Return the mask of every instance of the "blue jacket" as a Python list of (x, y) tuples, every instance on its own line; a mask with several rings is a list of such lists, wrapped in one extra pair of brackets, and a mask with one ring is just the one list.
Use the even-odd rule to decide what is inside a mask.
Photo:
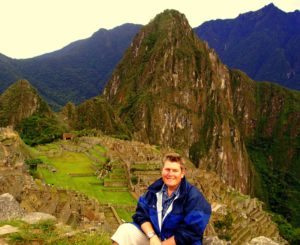
[(139, 228), (143, 223), (147, 221), (151, 222), (156, 233), (162, 241), (174, 235), (175, 240), (177, 245), (201, 245), (204, 231), (206, 226), (208, 223), (211, 213), (211, 207), (199, 190), (188, 182), (184, 177), (181, 182), (180, 189), (180, 193), (178, 198), (174, 200), (172, 211), (168, 214), (166, 216), (161, 226), (161, 231), (158, 224), (157, 203), (157, 198), (156, 193), (160, 191), (164, 183), (161, 178), (148, 187), (148, 191), (143, 195), (139, 199), (135, 214), (133, 216), (133, 221)]

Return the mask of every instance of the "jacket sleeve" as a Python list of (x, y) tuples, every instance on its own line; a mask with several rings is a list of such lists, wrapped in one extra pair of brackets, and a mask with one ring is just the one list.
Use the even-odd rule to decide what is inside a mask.
[(147, 193), (146, 193), (140, 197), (138, 202), (135, 214), (132, 216), (133, 220), (137, 225), (141, 226), (144, 222), (148, 221), (150, 222), (149, 210), (148, 205), (146, 201), (146, 197)]
[(188, 194), (187, 198), (184, 203), (184, 210), (185, 214), (184, 221), (178, 228), (174, 234), (174, 237), (177, 245), (186, 244), (191, 244), (202, 241), (204, 231), (209, 221), (211, 214), (211, 207), (202, 194), (196, 188), (192, 188)]

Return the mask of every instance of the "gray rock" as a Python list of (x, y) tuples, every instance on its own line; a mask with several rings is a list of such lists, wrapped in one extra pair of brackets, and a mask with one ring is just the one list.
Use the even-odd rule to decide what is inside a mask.
[(22, 219), (22, 221), (23, 221), (30, 224), (34, 224), (45, 221), (50, 220), (56, 222), (56, 220), (57, 220), (55, 216), (45, 213), (37, 212), (33, 212), (25, 215)]
[(275, 242), (269, 238), (263, 236), (259, 236), (259, 237), (254, 238), (248, 243), (246, 244), (249, 245), (280, 245), (280, 243)]
[(3, 235), (17, 232), (20, 230), (18, 228), (10, 225), (5, 225), (1, 227), (0, 228), (0, 235)]
[(20, 205), (11, 194), (7, 193), (0, 195), (0, 221), (14, 219), (22, 217), (24, 215), (24, 211), (20, 206)]

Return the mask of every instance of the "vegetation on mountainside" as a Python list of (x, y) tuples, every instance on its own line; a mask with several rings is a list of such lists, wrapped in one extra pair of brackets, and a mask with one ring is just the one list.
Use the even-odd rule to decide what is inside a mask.
[(69, 120), (74, 128), (78, 130), (89, 129), (99, 129), (104, 133), (113, 136), (124, 139), (130, 139), (130, 134), (126, 127), (116, 115), (113, 110), (110, 104), (101, 96), (97, 96), (84, 102), (76, 107), (75, 112), (73, 108), (72, 110), (72, 105), (68, 104), (65, 110), (67, 114), (66, 116), (72, 115)]
[(256, 185), (256, 195), (265, 201), (272, 211), (280, 213), (290, 222), (296, 226), (300, 227), (300, 206), (296, 204), (300, 202), (300, 131), (299, 127), (300, 117), (300, 94), (287, 90), (275, 85), (262, 83), (257, 85), (257, 101), (259, 105), (258, 119), (254, 137), (248, 141), (248, 147), (251, 159), (258, 174)]
[(20, 136), (24, 142), (28, 145), (33, 146), (35, 145), (49, 143), (61, 137), (64, 131), (63, 127), (60, 125), (54, 117), (46, 117), (42, 115), (40, 115), (36, 114), (24, 119), (17, 125), (16, 130), (19, 132)]
[[(264, 83), (258, 83), (256, 91), (256, 102), (258, 106), (256, 127), (253, 137), (247, 138), (247, 149), (255, 170), (254, 177), (254, 195), (258, 197), (265, 202), (268, 209), (282, 215), (290, 224), (281, 221), (281, 219), (276, 219), (281, 227), (282, 236), (291, 242), (299, 238), (296, 231), (300, 226), (300, 149), (300, 130), (299, 126), (300, 118), (300, 94), (296, 92), (284, 89), (274, 84)], [(292, 231), (287, 233), (287, 229)]]
[(230, 234), (232, 230), (233, 218), (231, 213), (227, 213), (221, 220), (221, 218), (218, 220), (214, 222), (214, 227), (217, 233), (218, 233), (218, 237), (223, 240), (229, 241), (231, 240), (231, 236)]
[(300, 244), (300, 227), (296, 228), (291, 225), (282, 215), (274, 214), (273, 215), (273, 219), (278, 225), (279, 231), (281, 236), (285, 239), (290, 242), (291, 245), (296, 245)]

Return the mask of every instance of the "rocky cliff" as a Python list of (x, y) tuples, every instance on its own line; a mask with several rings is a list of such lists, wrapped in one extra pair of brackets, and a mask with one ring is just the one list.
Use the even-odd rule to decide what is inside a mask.
[(3, 128), (0, 127), (0, 169), (3, 167), (9, 167), (22, 166), (24, 162), (24, 160), (30, 156), (28, 151), (25, 145), (21, 139), (20, 138), (17, 132), (14, 131), (11, 127)]

